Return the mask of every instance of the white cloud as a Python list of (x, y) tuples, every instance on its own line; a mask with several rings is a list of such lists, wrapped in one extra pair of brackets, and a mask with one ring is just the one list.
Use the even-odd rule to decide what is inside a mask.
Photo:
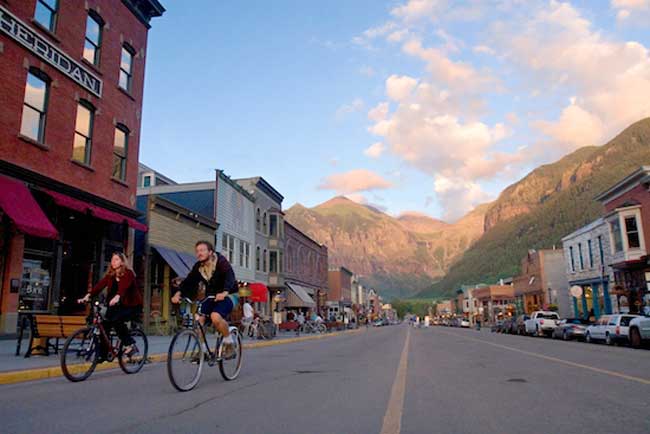
[(333, 190), (340, 194), (346, 194), (359, 193), (365, 191), (379, 190), (391, 188), (392, 184), (376, 173), (366, 169), (357, 169), (346, 172), (330, 175), (317, 187), (322, 190)]
[(650, 9), (650, 0), (611, 0), (611, 4), (612, 8), (617, 9), (630, 9), (639, 10)]
[(489, 194), (483, 191), (477, 183), (470, 182), (460, 178), (448, 178), (444, 176), (436, 176), (434, 182), (434, 191), (436, 192), (438, 199), (444, 207), (443, 219), (450, 222), (460, 218), (479, 204), (487, 202), (492, 199)]
[(376, 142), (364, 150), (364, 154), (369, 157), (375, 159), (379, 158), (383, 153), (385, 149), (384, 143), (380, 142)]
[(368, 118), (375, 122), (379, 122), (386, 119), (389, 111), (389, 102), (383, 102), (372, 108), (368, 113)]
[[(569, 4), (552, 1), (536, 11), (528, 21), (503, 26), (497, 29), (497, 39), (510, 60), (532, 74), (535, 81), (545, 84), (547, 89), (571, 89), (576, 95), (577, 104), (573, 103), (563, 109), (556, 121), (540, 119), (534, 124), (552, 139), (564, 145), (564, 150), (570, 150), (582, 144), (601, 144), (628, 125), (644, 117), (650, 116), (650, 105), (647, 97), (650, 93), (650, 53), (647, 47), (635, 41), (618, 41), (593, 28), (593, 24)], [(618, 2), (617, 5), (629, 7), (633, 2)]]
[(348, 115), (357, 112), (361, 111), (365, 106), (364, 100), (360, 98), (356, 98), (351, 102), (343, 105), (338, 108), (336, 112), (336, 119), (342, 119)]
[(625, 20), (630, 17), (630, 12), (624, 8), (617, 13), (617, 18), (620, 22), (621, 21)]
[(417, 57), (427, 63), (427, 69), (431, 74), (433, 79), (451, 88), (462, 89), (465, 91), (481, 89), (486, 87), (486, 85), (496, 85), (495, 80), (489, 73), (476, 70), (472, 65), (466, 63), (454, 61), (447, 57), (442, 50), (434, 47), (427, 48), (423, 46), (420, 40), (416, 39), (412, 39), (405, 43), (402, 48), (404, 52), (412, 56)]
[(486, 45), (478, 45), (473, 47), (473, 51), (476, 53), (486, 54), (491, 55), (495, 54), (495, 51), (493, 49)]
[(396, 7), (391, 10), (392, 15), (405, 21), (414, 21), (426, 18), (433, 19), (435, 12), (442, 10), (446, 2), (441, 0), (409, 0), (407, 3)]
[(395, 101), (401, 101), (407, 98), (411, 93), (417, 84), (417, 79), (407, 76), (403, 76), (391, 75), (386, 81), (386, 92), (388, 97)]
[(388, 35), (387, 40), (391, 42), (400, 42), (406, 38), (409, 34), (409, 30), (404, 29), (392, 32)]
[(535, 125), (547, 135), (552, 137), (562, 145), (563, 150), (570, 151), (583, 146), (599, 145), (604, 136), (604, 128), (602, 120), (578, 105), (573, 100), (568, 106), (564, 108), (558, 121), (554, 122), (538, 121)]
[(381, 25), (365, 30), (361, 35), (353, 37), (352, 42), (357, 45), (363, 46), (369, 49), (373, 40), (391, 33), (397, 29), (398, 25), (394, 21), (389, 21)]

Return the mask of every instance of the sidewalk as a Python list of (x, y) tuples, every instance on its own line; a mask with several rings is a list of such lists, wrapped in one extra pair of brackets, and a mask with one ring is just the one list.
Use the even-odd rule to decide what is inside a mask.
[[(6, 384), (53, 377), (62, 375), (60, 371), (60, 360), (58, 355), (52, 353), (48, 356), (32, 356), (28, 358), (23, 358), (28, 344), (28, 340), (23, 340), (20, 356), (15, 356), (16, 340), (0, 340), (0, 384)], [(273, 340), (261, 340), (245, 338), (242, 345), (246, 349), (257, 348), (325, 338), (361, 330), (361, 329), (338, 332), (334, 332), (322, 334), (303, 334), (296, 336), (295, 332), (281, 332)], [(172, 336), (148, 336), (149, 348), (148, 352), (152, 363), (165, 361)], [(102, 365), (111, 369), (112, 365)]]

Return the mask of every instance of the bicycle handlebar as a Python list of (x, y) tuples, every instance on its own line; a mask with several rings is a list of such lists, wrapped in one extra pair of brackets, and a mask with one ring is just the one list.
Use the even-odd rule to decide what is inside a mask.
[(214, 299), (217, 297), (213, 296), (208, 296), (203, 299), (199, 301), (195, 301), (191, 299), (188, 297), (181, 297), (181, 300), (186, 302), (190, 304), (194, 304), (198, 305), (209, 299)]

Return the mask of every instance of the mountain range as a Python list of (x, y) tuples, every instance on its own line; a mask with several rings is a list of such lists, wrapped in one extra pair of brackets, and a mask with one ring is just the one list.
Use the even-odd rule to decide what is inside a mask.
[(286, 211), (286, 220), (319, 242), (328, 246), (330, 266), (345, 266), (361, 276), (366, 283), (382, 291), (387, 297), (401, 297), (410, 296), (429, 287), (435, 281), (443, 277), (450, 266), (483, 233), (485, 206), (479, 207), (454, 224), (450, 224), (421, 214), (409, 213), (395, 218), (370, 206), (360, 204), (340, 195), (311, 209), (297, 204)]
[(520, 261), (529, 249), (560, 247), (562, 237), (598, 217), (602, 211), (594, 196), (650, 160), (650, 117), (631, 125), (605, 145), (583, 147), (553, 163), (540, 166), (504, 190), (494, 202), (479, 206), (452, 225), (421, 214), (410, 213), (393, 217), (374, 208), (354, 202), (344, 197), (337, 197), (310, 209), (298, 204), (286, 211), (287, 220), (316, 240), (329, 246), (330, 266), (344, 265), (360, 275), (366, 283), (375, 287), (388, 297), (442, 297), (450, 294), (462, 284), (487, 283), (518, 274)]

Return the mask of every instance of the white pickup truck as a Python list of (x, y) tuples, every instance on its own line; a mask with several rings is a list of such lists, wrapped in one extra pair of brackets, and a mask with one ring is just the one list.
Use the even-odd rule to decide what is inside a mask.
[(560, 322), (560, 318), (558, 313), (550, 311), (536, 311), (531, 314), (530, 319), (525, 321), (525, 328), (526, 334), (539, 336), (550, 335)]
[(646, 316), (642, 317), (637, 317), (631, 320), (629, 324), (629, 339), (631, 347), (639, 348), (644, 342), (650, 342), (650, 317)]

